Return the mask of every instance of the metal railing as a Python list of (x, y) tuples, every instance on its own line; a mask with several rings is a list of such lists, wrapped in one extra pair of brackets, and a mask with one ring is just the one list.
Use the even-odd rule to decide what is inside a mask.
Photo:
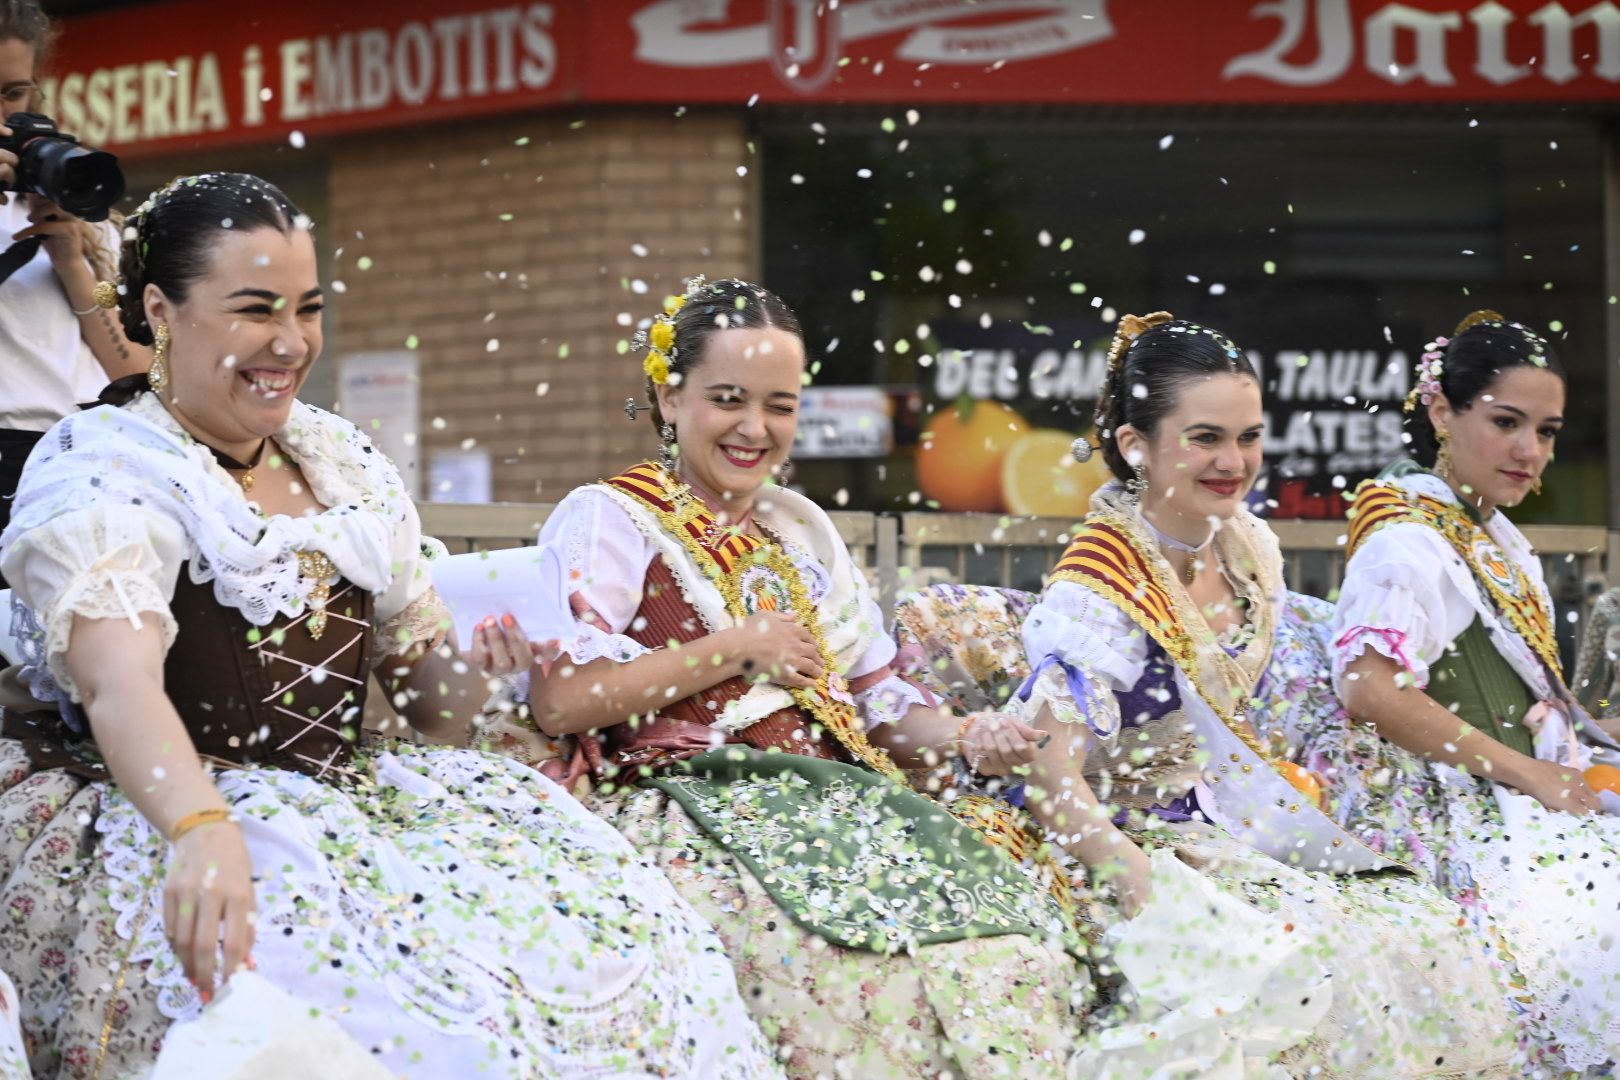
[[(1038, 591), (1044, 577), (1067, 543), (1074, 521), (1057, 518), (1012, 518), (986, 514), (911, 512), (892, 514), (839, 511), (830, 514), (856, 560), (868, 574), (887, 614), (900, 594), (936, 580), (952, 580)], [(1620, 533), (1595, 526), (1529, 526), (1524, 531), (1542, 559), (1550, 591), (1562, 614), (1557, 631), (1569, 663), (1592, 593), (1603, 586), (1613, 567), (1607, 553), (1620, 549)], [(453, 553), (532, 544), (554, 504), (427, 504), (420, 505), (425, 532), (442, 540)], [(1288, 583), (1298, 591), (1331, 598), (1343, 576), (1345, 528), (1342, 522), (1281, 520), (1270, 522), (1283, 547)]]

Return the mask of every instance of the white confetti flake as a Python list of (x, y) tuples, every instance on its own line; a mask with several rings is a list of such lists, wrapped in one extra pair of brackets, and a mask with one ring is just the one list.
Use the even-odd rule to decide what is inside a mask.
[(1143, 229), (1137, 228), (1130, 231), (1128, 239), (1130, 244), (1134, 246), (1140, 244), (1145, 240), (1146, 234)]

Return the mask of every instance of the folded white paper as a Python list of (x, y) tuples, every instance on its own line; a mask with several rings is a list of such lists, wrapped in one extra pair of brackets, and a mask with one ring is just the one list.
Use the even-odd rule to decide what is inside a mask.
[(254, 972), (239, 971), (231, 978), (217, 1000), (195, 1021), (174, 1025), (164, 1037), (162, 1050), (148, 1080), (278, 1080), (292, 1076), (312, 1080), (395, 1080), (395, 1076), (329, 1017), (312, 1015), (312, 1009)]
[(534, 643), (562, 639), (573, 635), (574, 629), (562, 561), (550, 547), (526, 547), (449, 556), (430, 563), (436, 591), (451, 609), (458, 648), (471, 649), (474, 628), (484, 619), (512, 614)]

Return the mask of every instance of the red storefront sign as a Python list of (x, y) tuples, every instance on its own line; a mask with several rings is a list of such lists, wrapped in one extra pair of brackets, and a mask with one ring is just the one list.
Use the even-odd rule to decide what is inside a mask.
[(902, 104), (1041, 103), (1620, 102), (1620, 5), (1613, 0), (1050, 0), (562, 0), (549, 3), (501, 3), (497, 0), (290, 0), (230, 17), (219, 0), (173, 0), (69, 20), (47, 88), (50, 109), (68, 131), (126, 153), (153, 153), (442, 120), (573, 103), (741, 104), (837, 101)]

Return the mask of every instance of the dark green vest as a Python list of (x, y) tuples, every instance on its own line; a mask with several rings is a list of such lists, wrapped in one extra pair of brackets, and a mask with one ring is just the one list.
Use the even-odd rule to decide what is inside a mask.
[(1523, 680), (1496, 648), (1481, 620), (1477, 616), (1466, 630), (1449, 646), (1444, 656), (1431, 666), (1428, 695), (1464, 720), (1512, 749), (1534, 757), (1533, 739), (1522, 719), (1536, 700)]

